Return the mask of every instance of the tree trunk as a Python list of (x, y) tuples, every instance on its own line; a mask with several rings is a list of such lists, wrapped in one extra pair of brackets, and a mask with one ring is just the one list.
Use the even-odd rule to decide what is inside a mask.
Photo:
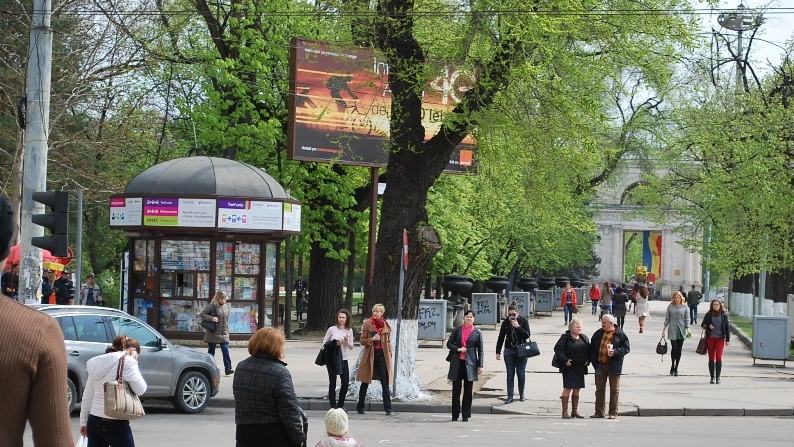
[[(326, 250), (321, 247), (321, 241), (316, 241), (311, 244), (310, 257), (309, 297), (309, 308), (306, 326), (307, 330), (324, 330), (335, 324), (336, 313), (343, 305), (342, 291), (344, 274), (344, 262), (326, 257)], [(336, 251), (342, 247), (335, 247)]]

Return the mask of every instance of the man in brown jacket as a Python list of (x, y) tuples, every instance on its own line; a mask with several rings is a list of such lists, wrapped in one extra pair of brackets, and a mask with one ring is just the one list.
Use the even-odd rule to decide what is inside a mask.
[[(13, 300), (1, 299), (0, 305), (0, 373), (3, 378), (0, 383), (0, 447), (22, 447), (27, 420), (32, 428), (33, 444), (39, 447), (73, 447), (73, 435), (71, 431), (67, 398), (68, 394), (66, 379), (67, 367), (63, 335), (57, 323), (53, 318)], [(15, 229), (13, 211), (4, 197), (0, 196), (0, 271), (4, 268)]]

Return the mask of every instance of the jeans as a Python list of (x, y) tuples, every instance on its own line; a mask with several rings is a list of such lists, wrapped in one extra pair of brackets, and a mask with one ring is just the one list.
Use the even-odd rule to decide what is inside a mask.
[(689, 304), (690, 314), (690, 324), (696, 324), (697, 322), (698, 317), (697, 308), (697, 304)]
[(592, 306), (592, 315), (596, 315), (598, 309), (599, 301), (600, 300), (594, 300), (591, 302)]
[[(223, 359), (224, 366), (225, 370), (232, 370), (232, 366), (231, 359), (229, 354), (228, 343), (220, 343)], [(214, 357), (215, 351), (216, 343), (211, 343), (211, 341), (208, 345), (208, 353)]]
[[(343, 369), (341, 373), (337, 373), (334, 367), (330, 365), (326, 365), (329, 378), (329, 388), (328, 397), (331, 408), (344, 408), (344, 404), (349, 384), (349, 373), (348, 360), (342, 360)], [(341, 382), (338, 401), (337, 402), (335, 394), (336, 386), (336, 380), (337, 376), (340, 376)]]
[(707, 337), (706, 342), (709, 360), (711, 362), (716, 361), (721, 362), (722, 360), (723, 351), (725, 346), (725, 338), (717, 338)]
[(570, 322), (572, 320), (573, 316), (572, 307), (573, 309), (572, 303), (566, 303), (563, 308), (564, 312), (564, 316), (565, 322), (566, 323)]
[[(387, 367), (385, 361), (385, 357), (382, 350), (374, 350), (373, 369), (377, 368), (380, 384), (381, 382), (384, 409), (387, 413), (391, 412), (391, 406), (389, 384), (389, 376)], [(357, 410), (363, 410), (369, 383), (362, 382), (359, 391), (359, 400), (357, 406)]]
[(125, 420), (114, 420), (102, 418), (93, 415), (89, 415), (87, 421), (87, 431), (88, 447), (134, 447), (135, 444), (131, 430), (129, 421)]
[(512, 398), (514, 393), (514, 376), (518, 375), (518, 387), (519, 395), (523, 397), (524, 396), (525, 382), (525, 372), (528, 359), (519, 357), (517, 353), (510, 354), (504, 353), (504, 360), (507, 372), (507, 397)]
[(462, 416), (467, 419), (471, 417), (471, 411), (472, 403), (473, 381), (467, 380), (466, 362), (462, 360), (459, 364), (459, 369), (456, 377), (457, 379), (452, 381), (452, 417), (457, 418), (461, 411), (461, 388), (463, 388)]

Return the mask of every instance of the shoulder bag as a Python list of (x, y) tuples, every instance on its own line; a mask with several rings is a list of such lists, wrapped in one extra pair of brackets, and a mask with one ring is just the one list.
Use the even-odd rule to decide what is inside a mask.
[[(201, 323), (200, 321), (200, 326), (208, 331), (213, 332), (216, 330), (217, 326), (217, 322), (207, 321), (202, 319)], [(213, 316), (217, 316), (214, 305), (213, 306)]]
[(696, 349), (696, 353), (701, 355), (705, 355), (708, 351), (707, 350), (705, 334), (705, 330), (706, 329), (702, 330), (701, 337), (699, 341)]
[(516, 347), (516, 349), (520, 358), (529, 358), (534, 357), (540, 355), (540, 351), (538, 345), (530, 339), (529, 341), (519, 343)]
[(126, 354), (121, 357), (118, 363), (116, 381), (104, 382), (104, 405), (105, 415), (110, 418), (125, 420), (133, 420), (141, 417), (145, 415), (142, 405), (138, 396), (132, 391), (127, 382), (123, 380), (123, 371)]

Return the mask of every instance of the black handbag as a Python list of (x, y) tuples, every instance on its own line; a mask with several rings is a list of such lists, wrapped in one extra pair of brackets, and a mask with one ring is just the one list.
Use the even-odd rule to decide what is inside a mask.
[(658, 343), (656, 347), (656, 353), (661, 355), (662, 357), (662, 363), (664, 359), (664, 355), (668, 352), (668, 348), (666, 340), (663, 336)]
[(211, 332), (215, 331), (217, 327), (217, 323), (216, 322), (206, 321), (202, 320), (200, 323), (200, 326), (205, 329)]
[(540, 355), (540, 351), (537, 343), (530, 340), (530, 341), (519, 343), (516, 347), (516, 349), (520, 358), (529, 358), (534, 357)]
[(319, 366), (324, 366), (326, 365), (324, 349), (325, 349), (325, 345), (324, 343), (320, 350), (315, 360), (315, 364)]
[(556, 352), (555, 353), (552, 359), (551, 365), (555, 368), (560, 368), (559, 359), (559, 358)]

